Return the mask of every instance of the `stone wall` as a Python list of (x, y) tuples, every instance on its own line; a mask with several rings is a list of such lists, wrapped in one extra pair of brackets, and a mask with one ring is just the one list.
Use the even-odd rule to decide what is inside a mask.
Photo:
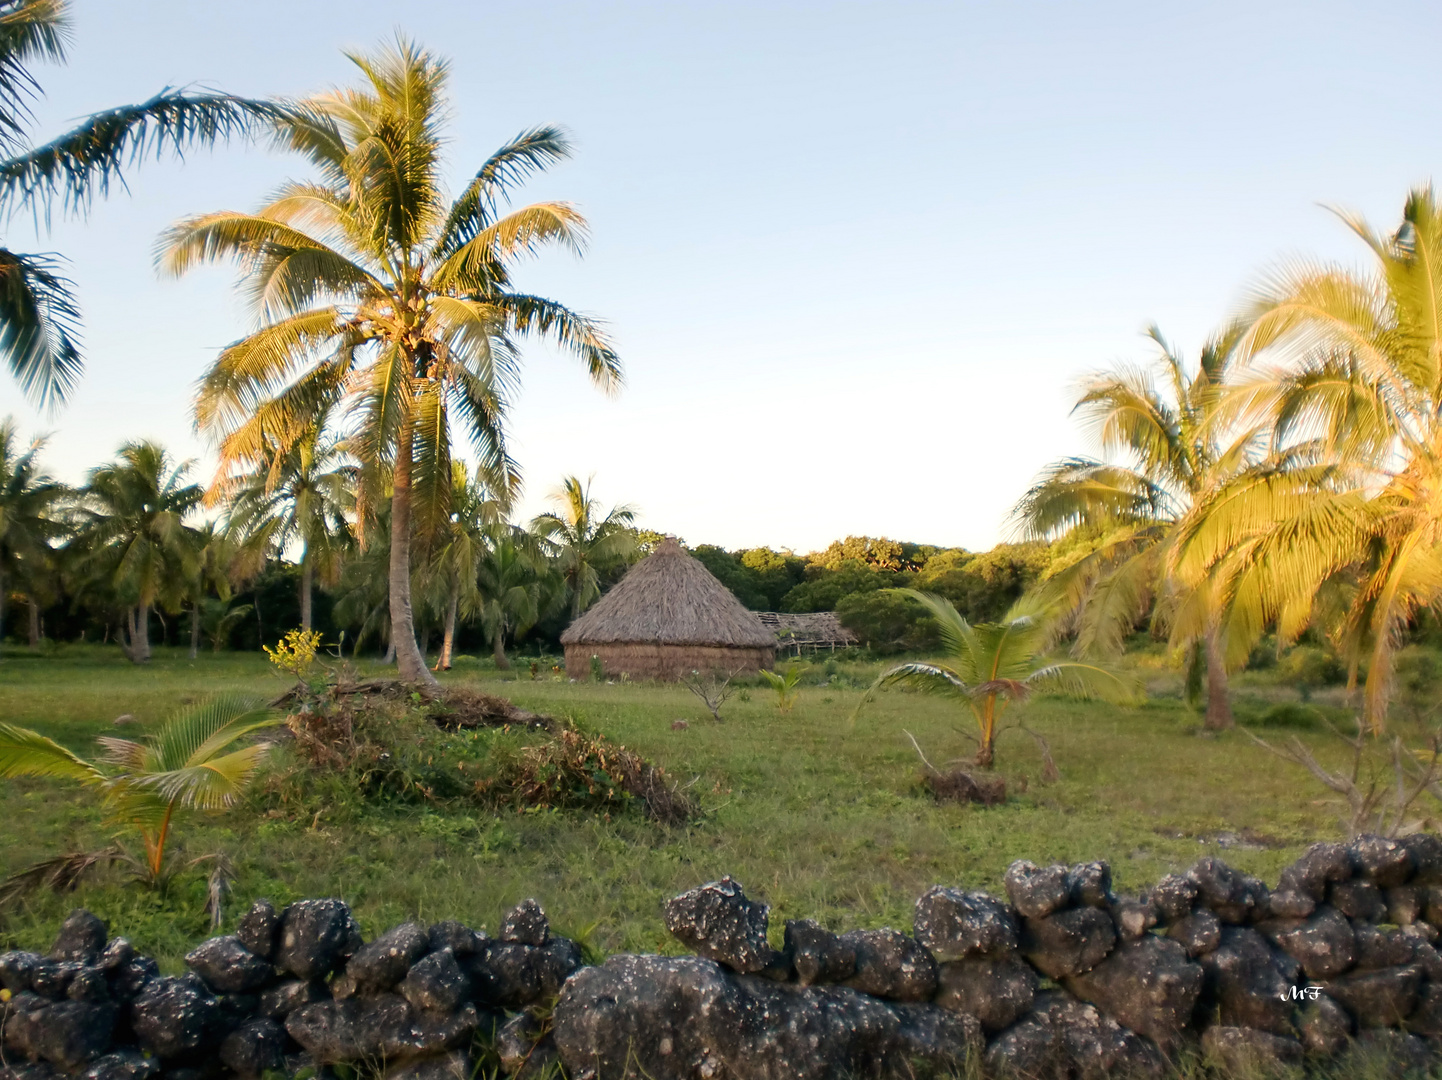
[(185, 958), (191, 973), (169, 978), (86, 911), (72, 913), (48, 957), (17, 951), (0, 956), (1, 1080), (44, 1080), (62, 1073), (99, 1080), (214, 1080), (346, 1063), (394, 1080), (463, 1079), (492, 1066), (510, 1077), (647, 1077), (651, 1080), (803, 1080), (960, 1074), (979, 1063), (986, 1073), (1048, 1078), (1161, 1077), (1182, 1057), (1199, 1053), (1238, 1073), (1362, 1053), (1390, 1056), (1392, 1073), (1433, 1066), (1442, 1050), (1442, 957), (1434, 946), (1442, 920), (1442, 839), (1423, 835), (1316, 845), (1282, 874), (1276, 890), (1209, 857), (1135, 898), (1114, 895), (1107, 863), (1041, 867), (1018, 861), (1005, 875), (1006, 899), (939, 885), (917, 900), (911, 935), (888, 929), (833, 933), (809, 920), (787, 921), (780, 951), (768, 942), (768, 910), (727, 877), (676, 897), (665, 906), (666, 926), (694, 956), (613, 956), (598, 966), (585, 966), (577, 944), (551, 933), (541, 907), (528, 900), (507, 915), (494, 938), (454, 922), (400, 926), (364, 944), (347, 907), (337, 900), (301, 901), (278, 912), (262, 900), (243, 918), (235, 934), (207, 940)]

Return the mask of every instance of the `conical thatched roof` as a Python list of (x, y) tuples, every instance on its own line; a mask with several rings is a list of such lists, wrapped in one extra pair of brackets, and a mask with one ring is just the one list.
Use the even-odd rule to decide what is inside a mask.
[(776, 637), (699, 562), (686, 552), (669, 536), (646, 558), (631, 568), (622, 580), (565, 630), (561, 637), (562, 644), (647, 643), (651, 644), (759, 648), (775, 647)]

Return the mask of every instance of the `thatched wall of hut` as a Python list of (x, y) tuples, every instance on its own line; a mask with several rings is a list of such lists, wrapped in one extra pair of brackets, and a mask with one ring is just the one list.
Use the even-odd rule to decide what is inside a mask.
[(674, 680), (696, 672), (750, 673), (773, 666), (777, 639), (703, 565), (686, 553), (674, 539), (666, 538), (652, 554), (632, 568), (618, 584), (562, 634), (568, 675), (579, 680), (589, 676), (592, 655), (600, 658), (606, 677)]
[(705, 675), (712, 673), (750, 675), (774, 665), (775, 649), (704, 646), (685, 646), (636, 643), (565, 645), (566, 669), (570, 677), (580, 679), (590, 674), (592, 655), (600, 659), (605, 677), (611, 679), (624, 674), (631, 679), (679, 680), (695, 672)]

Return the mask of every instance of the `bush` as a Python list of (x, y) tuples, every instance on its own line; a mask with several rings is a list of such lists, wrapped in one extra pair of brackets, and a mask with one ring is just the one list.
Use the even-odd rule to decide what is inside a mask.
[(1343, 681), (1345, 673), (1339, 661), (1328, 652), (1315, 646), (1299, 645), (1290, 651), (1278, 664), (1278, 668), (1284, 679), (1297, 687), (1303, 702), (1309, 701), (1312, 691), (1321, 686)]
[(1415, 722), (1420, 722), (1436, 709), (1442, 682), (1442, 658), (1432, 649), (1414, 644), (1399, 650), (1394, 659), (1395, 699)]
[(1273, 705), (1266, 709), (1255, 722), (1258, 727), (1306, 730), (1316, 730), (1322, 727), (1326, 719), (1325, 715), (1316, 707), (1306, 704), (1291, 702), (1286, 702)]
[(920, 652), (935, 649), (940, 642), (936, 623), (917, 602), (897, 593), (888, 591), (872, 591), (852, 594), (841, 598), (836, 609), (840, 622), (876, 654), (887, 655), (902, 652)]

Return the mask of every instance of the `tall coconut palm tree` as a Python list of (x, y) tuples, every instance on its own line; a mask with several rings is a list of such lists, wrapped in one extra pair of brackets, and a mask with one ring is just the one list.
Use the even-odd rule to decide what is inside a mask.
[(580, 251), (587, 223), (569, 204), (546, 201), (503, 214), (508, 195), (525, 177), (569, 155), (567, 140), (553, 127), (525, 132), (493, 154), (452, 203), (441, 186), (447, 64), (405, 40), (374, 54), (349, 56), (365, 77), (361, 86), (322, 94), (299, 104), (281, 125), (282, 135), (317, 169), (317, 180), (290, 183), (258, 213), (219, 212), (180, 222), (164, 240), (162, 263), (178, 275), (205, 261), (239, 259), (263, 327), (223, 351), (202, 382), (196, 409), (200, 426), (218, 436), (222, 473), (258, 463), (270, 439), (296, 439), (321, 410), (336, 404), (355, 423), (354, 453), (378, 474), (387, 467), (390, 481), (390, 615), (401, 679), (434, 682), (416, 645), (410, 593), (412, 531), (433, 537), (450, 514), (452, 425), (459, 425), (478, 455), (480, 473), (493, 490), (511, 492), (519, 479), (505, 439), (504, 414), (519, 377), (518, 338), (537, 331), (581, 358), (597, 386), (618, 387), (621, 363), (597, 324), (553, 301), (512, 290), (510, 269), (517, 259), (552, 244)]
[(531, 531), (542, 537), (558, 571), (564, 579), (570, 600), (570, 616), (573, 621), (600, 595), (600, 571), (625, 561), (636, 549), (634, 527), (636, 512), (630, 505), (618, 505), (602, 516), (602, 505), (589, 493), (594, 476), (582, 483), (576, 476), (566, 476), (549, 497), (559, 510), (541, 514), (532, 520)]
[(114, 461), (91, 470), (78, 507), (79, 528), (73, 542), (82, 571), (118, 596), (125, 608), (121, 645), (130, 660), (139, 664), (150, 660), (149, 619), (155, 607), (178, 611), (189, 584), (198, 573), (201, 550), (196, 533), (184, 521), (201, 504), (203, 493), (199, 486), (184, 483), (192, 463), (174, 463), (167, 452), (155, 442), (125, 443)]
[[(46, 222), (55, 204), (82, 214), (96, 195), (105, 196), (112, 182), (121, 181), (122, 169), (152, 155), (157, 157), (252, 132), (280, 114), (277, 106), (221, 94), (165, 90), (142, 104), (108, 110), (88, 117), (70, 131), (36, 148), (29, 145), (30, 101), (41, 92), (29, 66), (37, 61), (63, 62), (69, 37), (69, 4), (64, 0), (0, 0), (0, 153), (7, 155), (0, 163), (0, 212), (33, 211)], [(79, 340), (79, 310), (71, 282), (62, 274), (60, 261), (51, 255), (16, 253), (0, 245), (0, 352), (23, 391), (40, 406), (59, 403), (74, 385), (83, 366)]]
[(353, 541), (349, 518), (355, 508), (359, 470), (340, 439), (325, 432), (323, 418), (291, 442), (269, 441), (262, 459), (249, 471), (229, 477), (210, 491), (210, 501), (227, 504), (227, 532), (252, 555), (257, 573), (268, 556), (278, 555), (291, 544), (299, 545), (301, 629), (310, 631), (313, 621), (313, 592), (317, 574), (325, 585), (337, 582), (343, 560)]
[(1103, 452), (1117, 460), (1070, 458), (1051, 465), (1017, 505), (1013, 516), (1026, 538), (1053, 540), (1070, 534), (1084, 554), (1052, 575), (1041, 587), (1047, 599), (1059, 599), (1077, 615), (1078, 650), (1106, 656), (1120, 652), (1125, 636), (1150, 607), (1178, 644), (1191, 645), (1194, 671), (1204, 658), (1206, 675), (1206, 728), (1232, 727), (1227, 668), (1246, 659), (1246, 648), (1229, 653), (1226, 611), (1206, 574), (1182, 575), (1173, 558), (1179, 523), (1193, 507), (1242, 473), (1255, 459), (1256, 440), (1249, 430), (1236, 434), (1217, 420), (1237, 328), (1230, 328), (1206, 342), (1192, 370), (1154, 325), (1147, 332), (1160, 351), (1150, 370), (1126, 367), (1087, 378), (1076, 408), (1099, 439)]
[(482, 625), (492, 644), (494, 661), (499, 670), (511, 668), (506, 652), (506, 640), (527, 630), (541, 618), (545, 603), (546, 560), (536, 537), (521, 527), (503, 525), (494, 529), (477, 565), (477, 588), (480, 600), (479, 608)]
[(895, 686), (908, 687), (960, 700), (972, 715), (977, 728), (975, 765), (991, 769), (1003, 717), (1011, 705), (1024, 701), (1035, 691), (1052, 690), (1077, 696), (1125, 700), (1135, 695), (1135, 687), (1124, 678), (1100, 665), (1046, 659), (1053, 635), (1050, 614), (1025, 597), (995, 624), (970, 624), (946, 598), (905, 588), (896, 592), (920, 602), (937, 624), (947, 656), (948, 663), (910, 662), (896, 665), (881, 673), (863, 698), (857, 712), (880, 689)]
[[(1357, 273), (1303, 259), (1286, 266), (1261, 283), (1237, 349), (1238, 364), (1250, 365), (1232, 399), (1240, 415), (1271, 428), (1273, 454), (1240, 485), (1212, 497), (1189, 525), (1183, 559), (1194, 568), (1209, 567), (1257, 627), (1275, 621), (1281, 641), (1290, 641), (1322, 615), (1319, 598), (1343, 596), (1338, 619), (1329, 626), (1348, 659), (1352, 681), (1366, 663), (1363, 712), (1370, 731), (1384, 731), (1395, 650), (1410, 620), (1423, 609), (1442, 610), (1442, 215), (1433, 190), (1412, 190), (1396, 231), (1380, 234), (1355, 215), (1339, 215), (1369, 248), (1375, 262), (1371, 273)], [(1275, 361), (1265, 368), (1255, 363), (1260, 356)]]
[(3, 640), (6, 601), (12, 588), (17, 588), (27, 596), (34, 612), (36, 590), (54, 552), (54, 545), (67, 534), (67, 526), (62, 517), (62, 507), (69, 494), (66, 488), (41, 470), (38, 458), (46, 443), (40, 437), (22, 445), (17, 425), (11, 417), (0, 421), (0, 640)]
[(448, 671), (452, 663), (456, 625), (458, 616), (478, 614), (483, 603), (477, 585), (478, 566), (487, 553), (487, 546), (496, 536), (504, 521), (506, 505), (495, 497), (482, 480), (471, 477), (464, 462), (452, 462), (451, 514), (441, 536), (433, 540), (431, 552), (424, 569), (422, 589), (439, 612), (443, 627), (443, 640), (436, 667)]

